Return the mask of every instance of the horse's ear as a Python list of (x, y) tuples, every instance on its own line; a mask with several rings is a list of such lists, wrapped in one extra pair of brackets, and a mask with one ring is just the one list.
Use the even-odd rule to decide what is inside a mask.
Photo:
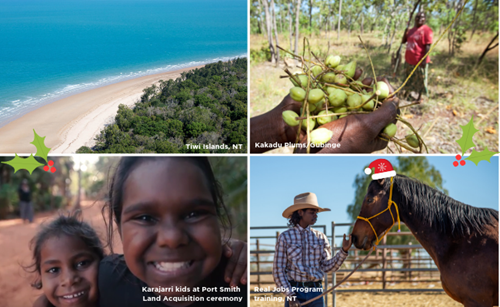
[(377, 180), (380, 185), (383, 186), (385, 181), (385, 178), (381, 178), (383, 179), (379, 179)]

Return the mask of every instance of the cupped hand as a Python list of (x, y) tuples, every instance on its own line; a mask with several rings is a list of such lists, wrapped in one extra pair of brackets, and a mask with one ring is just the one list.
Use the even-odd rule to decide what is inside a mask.
[[(373, 112), (368, 114), (352, 114), (342, 118), (338, 119), (316, 128), (325, 128), (333, 132), (333, 137), (321, 148), (311, 148), (310, 153), (369, 153), (386, 148), (388, 142), (381, 139), (378, 136), (387, 125), (391, 123), (395, 123), (398, 112), (399, 99), (395, 96), (385, 100), (383, 105)], [(383, 81), (389, 85), (389, 93), (391, 94), (395, 91), (385, 77), (378, 77), (377, 81)], [(306, 147), (304, 146), (296, 152), (302, 153), (306, 153)], [(305, 134), (301, 139), (301, 144), (307, 144)]]

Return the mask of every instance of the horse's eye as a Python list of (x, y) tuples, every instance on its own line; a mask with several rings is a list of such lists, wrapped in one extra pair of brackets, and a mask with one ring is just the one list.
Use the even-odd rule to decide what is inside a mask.
[(368, 200), (368, 203), (371, 203), (375, 200), (372, 198), (368, 198), (367, 202)]

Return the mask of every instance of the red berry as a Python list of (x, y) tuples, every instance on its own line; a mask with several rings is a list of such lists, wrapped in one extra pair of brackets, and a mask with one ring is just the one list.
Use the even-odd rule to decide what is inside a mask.
[(460, 163), (460, 165), (464, 166), (466, 164), (465, 160), (461, 160)]
[(456, 168), (459, 164), (457, 161), (454, 161), (453, 164)]
[(49, 171), (49, 166), (46, 165), (43, 167), (44, 171)]
[(456, 155), (456, 160), (460, 160), (462, 158), (460, 154)]
[(52, 167), (50, 171), (53, 173), (57, 172), (56, 171), (56, 168), (54, 167)]
[(54, 163), (51, 159), (48, 163), (49, 166), (53, 166), (54, 164)]

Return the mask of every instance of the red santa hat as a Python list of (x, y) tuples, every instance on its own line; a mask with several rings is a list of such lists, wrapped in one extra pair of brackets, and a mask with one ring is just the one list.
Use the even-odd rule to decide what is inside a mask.
[(396, 173), (392, 166), (392, 165), (388, 160), (384, 159), (377, 159), (370, 163), (369, 167), (364, 170), (367, 175), (369, 175), (372, 173), (372, 169), (376, 170), (375, 171), (372, 175), (372, 180), (376, 180), (396, 176)]

